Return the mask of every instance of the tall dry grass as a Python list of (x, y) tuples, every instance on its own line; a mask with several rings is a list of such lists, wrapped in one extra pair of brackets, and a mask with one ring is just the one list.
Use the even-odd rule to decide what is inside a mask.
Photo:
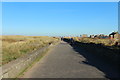
[(0, 38), (1, 42), (2, 40), (2, 64), (5, 64), (13, 60), (17, 59), (17, 58), (25, 55), (25, 54), (38, 49), (39, 48), (41, 48), (47, 45), (56, 41), (58, 41), (58, 39), (56, 38), (44, 36), (3, 36), (1, 37)]
[(85, 37), (87, 38), (83, 38), (77, 37), (79, 38), (75, 37), (74, 36), (74, 40), (80, 42), (85, 43), (89, 43), (102, 44), (106, 46), (113, 46), (115, 44), (114, 41), (115, 40), (107, 39), (101, 39), (95, 38), (91, 38)]

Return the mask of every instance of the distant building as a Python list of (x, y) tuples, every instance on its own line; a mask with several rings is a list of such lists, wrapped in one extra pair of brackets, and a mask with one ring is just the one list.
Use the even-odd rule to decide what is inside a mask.
[(117, 39), (120, 34), (117, 32), (111, 32), (113, 33), (109, 34), (110, 39)]
[(109, 38), (109, 36), (102, 34), (98, 34), (100, 35), (90, 35), (90, 38), (94, 38), (103, 39)]
[(100, 34), (99, 37), (100, 39), (104, 39), (109, 38), (109, 36), (102, 34)]
[(83, 34), (81, 37), (88, 37), (87, 34)]
[(109, 34), (109, 38), (113, 40), (115, 45), (120, 45), (120, 34), (117, 32), (111, 32), (113, 33)]
[(95, 36), (94, 35), (90, 35), (90, 38), (95, 38)]

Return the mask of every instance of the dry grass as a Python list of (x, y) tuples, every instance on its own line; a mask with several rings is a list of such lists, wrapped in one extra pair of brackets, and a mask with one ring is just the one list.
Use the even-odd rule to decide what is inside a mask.
[(115, 40), (107, 39), (101, 39), (95, 38), (97, 39), (93, 38), (95, 39), (91, 38), (89, 38), (85, 37), (87, 38), (74, 37), (74, 40), (80, 42), (85, 43), (89, 43), (102, 44), (106, 46), (113, 46), (115, 44), (114, 41)]
[(44, 36), (3, 36), (1, 37), (0, 35), (0, 39), (2, 42), (2, 64), (5, 64), (11, 61), (16, 59), (17, 58), (22, 56), (27, 53), (32, 52), (30, 51), (37, 50), (39, 48), (41, 48), (49, 44), (50, 43), (54, 43), (52, 42), (59, 40), (56, 38)]

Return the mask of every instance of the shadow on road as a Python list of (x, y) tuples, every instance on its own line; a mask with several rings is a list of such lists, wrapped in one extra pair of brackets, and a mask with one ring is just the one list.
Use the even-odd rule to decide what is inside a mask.
[[(87, 65), (94, 66), (95, 67), (104, 73), (106, 78), (113, 79), (119, 79), (120, 77), (119, 69), (118, 65), (114, 65), (114, 63), (112, 64), (108, 62), (109, 61), (99, 56), (94, 54), (87, 51), (82, 47), (78, 46), (80, 45), (78, 44), (73, 43), (75, 44), (70, 44), (76, 52), (79, 52), (77, 53), (81, 55), (87, 60), (83, 61), (82, 62), (82, 63)], [(69, 43), (66, 39), (65, 42), (68, 42)], [(80, 63), (81, 65), (81, 62), (79, 62)]]

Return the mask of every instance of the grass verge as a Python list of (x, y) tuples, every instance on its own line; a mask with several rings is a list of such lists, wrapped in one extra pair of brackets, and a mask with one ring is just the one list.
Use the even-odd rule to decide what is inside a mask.
[(23, 70), (16, 76), (15, 80), (17, 80), (17, 78), (21, 78), (24, 74), (26, 72), (32, 67), (34, 66), (32, 65), (34, 65), (39, 61), (46, 55), (44, 54), (47, 54), (50, 49), (49, 48), (45, 50), (42, 54), (42, 55), (37, 58), (30, 64), (29, 65), (28, 67), (27, 67)]
[(49, 44), (54, 43), (54, 42), (60, 40), (57, 38), (45, 36), (2, 36), (1, 38), (0, 36), (0, 41), (2, 41), (2, 65), (6, 64), (12, 61), (13, 60), (14, 60), (20, 57), (26, 55), (24, 54), (28, 54), (33, 51), (43, 47)]

